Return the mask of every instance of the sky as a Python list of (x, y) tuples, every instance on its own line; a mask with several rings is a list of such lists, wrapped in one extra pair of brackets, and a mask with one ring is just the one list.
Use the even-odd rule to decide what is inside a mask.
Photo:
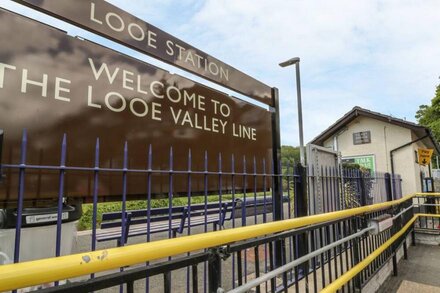
[[(429, 104), (440, 81), (440, 0), (355, 0), (300, 0), (228, 0), (108, 0), (113, 4), (207, 53), (271, 86), (280, 89), (281, 139), (284, 145), (299, 145), (295, 74), (294, 67), (282, 68), (277, 64), (293, 57), (300, 57), (302, 99), (305, 143), (311, 140), (356, 105), (385, 114), (415, 122), (415, 114), (420, 104)], [(60, 28), (72, 35), (77, 35), (115, 49), (168, 70), (246, 100), (243, 96), (212, 83), (204, 81), (193, 75), (80, 29), (7, 0), (0, 0), (0, 6)]]

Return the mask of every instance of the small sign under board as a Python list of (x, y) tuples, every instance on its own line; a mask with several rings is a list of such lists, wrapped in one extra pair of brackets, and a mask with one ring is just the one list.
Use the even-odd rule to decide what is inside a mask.
[[(26, 223), (29, 224), (36, 224), (43, 223), (56, 222), (57, 220), (57, 214), (55, 213), (51, 213), (53, 214), (46, 214), (38, 215), (26, 216)], [(62, 220), (66, 220), (69, 218), (67, 212), (63, 212), (62, 215)]]

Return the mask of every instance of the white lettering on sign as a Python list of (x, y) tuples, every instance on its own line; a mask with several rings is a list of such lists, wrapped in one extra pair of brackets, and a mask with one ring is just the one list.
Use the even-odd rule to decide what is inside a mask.
[[(133, 41), (140, 42), (151, 48), (157, 49), (157, 33), (145, 28), (145, 24), (141, 25), (135, 22), (127, 23), (124, 20), (121, 16), (114, 12), (100, 13), (106, 15), (101, 15), (97, 10), (95, 2), (91, 2), (90, 11), (90, 20), (94, 23), (109, 29), (117, 33), (126, 33)], [(209, 60), (209, 57), (204, 57), (194, 51), (194, 49), (188, 49), (172, 40), (165, 40), (165, 47), (166, 45), (165, 53), (179, 61), (188, 65), (200, 71), (201, 70), (226, 81), (229, 81), (229, 69), (224, 67), (216, 62)]]
[(211, 101), (214, 105), (214, 114), (220, 113), (223, 117), (228, 117), (230, 114), (230, 108), (227, 104), (223, 103), (218, 102), (220, 101), (215, 100), (211, 100)]
[(194, 52), (194, 50), (189, 50), (182, 46), (176, 43), (171, 40), (166, 40), (166, 46), (167, 48), (165, 52), (170, 56), (176, 57), (177, 60), (192, 65), (194, 68), (203, 70), (210, 73), (211, 75), (220, 77), (222, 79), (229, 81), (229, 69), (226, 69), (222, 66), (203, 57)]
[(64, 86), (63, 88), (61, 83), (69, 84), (70, 86), (71, 82), (72, 81), (57, 77), (55, 79), (55, 94), (54, 98), (61, 101), (70, 102), (70, 99), (66, 97), (60, 95), (62, 91), (63, 92), (66, 93), (70, 93), (70, 89), (65, 87)]
[(140, 52), (188, 71), (259, 101), (269, 106), (273, 106), (271, 87), (267, 85), (194, 47), (125, 11), (116, 6), (101, 0), (77, 1), (72, 5), (73, 1), (48, 1), (22, 0), (23, 4), (82, 28), (129, 47)]
[[(126, 106), (126, 101), (124, 97), (120, 94), (116, 92), (110, 92), (106, 94), (105, 99), (105, 103), (108, 108), (112, 111), (117, 112), (121, 112), (125, 110)], [(119, 107), (113, 106), (115, 104), (120, 104), (120, 106)]]
[(238, 125), (234, 123), (232, 124), (233, 132), (233, 136), (240, 138), (245, 138), (251, 140), (256, 140), (256, 130), (255, 128), (247, 127), (242, 125)]
[(5, 73), (5, 69), (16, 70), (16, 67), (14, 66), (2, 63), (0, 63), (0, 88), (2, 88), (4, 87)]
[(140, 42), (146, 42), (147, 46), (152, 48), (157, 49), (157, 34), (147, 29), (142, 28), (138, 23), (132, 23), (126, 24), (121, 16), (113, 12), (106, 13), (104, 18), (98, 18), (96, 11), (96, 6), (94, 2), (91, 2), (90, 13), (90, 20), (95, 23), (109, 28), (115, 32), (119, 33), (123, 32), (128, 34), (132, 40)]
[(47, 97), (48, 76), (47, 74), (43, 74), (41, 82), (28, 79), (28, 69), (23, 69), (22, 74), (21, 92), (23, 93), (27, 93), (28, 85), (32, 85), (34, 86), (41, 87), (41, 94), (43, 97)]
[[(163, 99), (164, 97), (164, 95), (163, 94), (159, 94), (164, 91), (165, 86), (162, 82), (158, 81), (153, 81), (150, 86), (150, 89), (153, 96), (157, 98)], [(138, 84), (140, 84), (140, 76), (138, 76)], [(158, 89), (156, 88), (161, 87)], [(145, 94), (147, 93), (145, 92), (144, 92)]]
[(117, 32), (121, 32), (124, 31), (125, 27), (124, 21), (123, 20), (120, 16), (114, 13), (111, 12), (106, 14), (106, 22), (111, 29)]
[(93, 97), (92, 96), (93, 88), (92, 86), (88, 86), (88, 94), (87, 96), (88, 100), (87, 104), (89, 107), (93, 107), (96, 108), (101, 109), (101, 105), (97, 104), (92, 101)]
[[(44, 74), (38, 73), (40, 74), (31, 73), (26, 67), (21, 70), (20, 91), (24, 94), (28, 94), (30, 90), (32, 94), (36, 94), (30, 89), (41, 89), (41, 97), (47, 98), (49, 95), (49, 83), (54, 83), (53, 92), (53, 96), (51, 92), (51, 95), (54, 99), (65, 102), (70, 102), (70, 98), (66, 96), (70, 92), (70, 88), (68, 87), (71, 83), (71, 81), (67, 79), (59, 77), (51, 77), (47, 74), (43, 73)], [(6, 69), (15, 71), (17, 70), (16, 66), (10, 65), (11, 64), (0, 63), (0, 89), (4, 87), (7, 73)]]
[(117, 66), (115, 69), (112, 74), (111, 74), (109, 69), (106, 63), (102, 63), (101, 67), (97, 71), (92, 59), (90, 58), (88, 59), (93, 73), (96, 80), (99, 80), (101, 76), (103, 71), (107, 72), (106, 73), (106, 75), (110, 84), (114, 84), (113, 83), (120, 69)]
[[(0, 89), (4, 89), (8, 82), (17, 81), (17, 91), (34, 98), (39, 96), (48, 100), (48, 98), (67, 103), (71, 102), (71, 96), (72, 92), (83, 91), (84, 105), (99, 111), (110, 111), (116, 113), (128, 113), (138, 118), (145, 118), (156, 121), (162, 122), (165, 117), (177, 126), (195, 129), (223, 135), (230, 135), (238, 139), (257, 141), (257, 129), (242, 124), (229, 122), (232, 113), (227, 101), (223, 102), (211, 97), (206, 97), (193, 91), (191, 86), (181, 86), (156, 80), (134, 72), (128, 68), (124, 68), (117, 66), (112, 66), (104, 62), (99, 63), (88, 57), (90, 68), (90, 84), (83, 89), (75, 87), (70, 79), (58, 76), (54, 76), (38, 71), (32, 71), (26, 68), (19, 68), (11, 64), (0, 63)], [(100, 82), (99, 91), (94, 89), (94, 82)], [(108, 91), (101, 91), (109, 85)], [(165, 108), (162, 102), (169, 102)]]
[(194, 113), (180, 109), (177, 111), (172, 107), (170, 107), (170, 111), (172, 115), (174, 123), (177, 125), (185, 126), (211, 132), (217, 133), (226, 134), (226, 126), (228, 122), (214, 117), (209, 117), (206, 115), (199, 115), (198, 113)]

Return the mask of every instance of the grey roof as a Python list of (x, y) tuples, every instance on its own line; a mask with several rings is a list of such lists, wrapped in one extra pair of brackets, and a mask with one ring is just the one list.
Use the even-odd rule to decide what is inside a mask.
[(424, 126), (411, 122), (401, 119), (386, 115), (356, 106), (342, 117), (316, 137), (309, 143), (317, 145), (323, 145), (324, 141), (331, 137), (345, 127), (349, 123), (355, 119), (360, 116), (368, 117), (413, 130), (416, 135), (420, 138), (427, 135), (428, 137), (424, 141), (428, 147), (434, 148), (437, 154), (440, 154), (440, 148), (438, 144), (435, 140), (430, 129)]

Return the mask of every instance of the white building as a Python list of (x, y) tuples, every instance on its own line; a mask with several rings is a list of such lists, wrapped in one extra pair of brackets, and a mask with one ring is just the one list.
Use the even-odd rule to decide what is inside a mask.
[(358, 107), (354, 107), (351, 111), (346, 114), (327, 129), (311, 141), (312, 144), (326, 147), (341, 152), (343, 160), (354, 162), (367, 168), (374, 172), (386, 172), (402, 175), (402, 191), (404, 195), (422, 191), (423, 177), (430, 177), (430, 166), (423, 166), (418, 164), (417, 150), (420, 148), (433, 149), (435, 153), (440, 154), (440, 149), (433, 137), (430, 129), (408, 121), (385, 115)]

